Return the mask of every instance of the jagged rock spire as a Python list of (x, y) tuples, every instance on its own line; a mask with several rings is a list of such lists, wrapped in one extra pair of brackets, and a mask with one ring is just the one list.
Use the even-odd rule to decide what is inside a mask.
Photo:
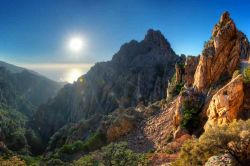
[(213, 30), (211, 39), (207, 42), (200, 58), (198, 66), (195, 73), (194, 82), (193, 86), (197, 88), (198, 91), (203, 91), (210, 87), (214, 83), (218, 81), (222, 76), (227, 75), (231, 76), (236, 69), (237, 69), (242, 58), (241, 57), (249, 57), (249, 43), (246, 37), (242, 33), (238, 31), (235, 25), (228, 12), (224, 12), (219, 21), (215, 26)]

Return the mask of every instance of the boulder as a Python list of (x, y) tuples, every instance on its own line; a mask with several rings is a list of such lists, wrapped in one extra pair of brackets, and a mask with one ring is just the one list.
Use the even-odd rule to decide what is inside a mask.
[(234, 119), (238, 119), (238, 118), (240, 114), (241, 108), (243, 104), (244, 93), (243, 88), (243, 77), (241, 74), (236, 77), (237, 78), (233, 78), (230, 82), (215, 93), (210, 102), (207, 111), (207, 115), (208, 119), (204, 127), (206, 131), (209, 127), (213, 127), (219, 125), (226, 124), (233, 121)]
[(237, 166), (238, 164), (236, 160), (234, 159), (232, 155), (228, 154), (221, 154), (223, 155), (214, 156), (210, 157), (206, 163), (205, 162), (205, 166)]

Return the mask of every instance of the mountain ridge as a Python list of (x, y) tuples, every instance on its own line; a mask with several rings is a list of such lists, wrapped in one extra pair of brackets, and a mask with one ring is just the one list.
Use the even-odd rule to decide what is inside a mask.
[[(52, 125), (58, 126), (56, 125), (62, 126), (68, 122), (75, 122), (83, 118), (88, 118), (96, 113), (105, 114), (109, 113), (119, 107), (125, 107), (134, 106), (139, 102), (150, 103), (148, 102), (159, 100), (165, 96), (165, 89), (167, 85), (167, 81), (173, 75), (173, 64), (174, 64), (181, 59), (175, 54), (170, 45), (160, 32), (160, 31), (149, 30), (145, 36), (145, 39), (139, 42), (133, 40), (121, 46), (120, 50), (114, 55), (111, 61), (103, 62), (98, 63), (91, 68), (88, 73), (78, 79), (78, 81), (71, 85), (66, 85), (65, 88), (60, 91), (58, 96), (46, 106), (46, 105), (41, 106), (36, 115), (36, 124), (39, 128), (43, 129), (43, 122), (46, 119), (51, 119)], [(58, 118), (58, 124), (56, 124), (54, 114), (60, 114), (59, 111), (64, 112), (64, 114), (61, 122)], [(56, 103), (60, 100), (66, 100), (69, 104), (61, 103), (63, 104)], [(54, 132), (45, 132), (46, 134), (50, 135)], [(62, 99), (58, 99), (61, 95)], [(53, 110), (53, 106), (57, 110)]]

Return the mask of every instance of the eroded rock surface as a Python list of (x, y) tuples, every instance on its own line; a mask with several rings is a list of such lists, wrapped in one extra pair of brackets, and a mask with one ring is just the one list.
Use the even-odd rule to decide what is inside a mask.
[(243, 88), (243, 77), (242, 75), (238, 75), (237, 77), (232, 80), (226, 85), (222, 88), (213, 96), (208, 108), (207, 113), (208, 119), (204, 127), (205, 131), (206, 130), (210, 127), (214, 127), (218, 125), (226, 124), (233, 121), (233, 120), (238, 118), (239, 117), (241, 108), (243, 104), (244, 93)]
[(184, 80), (185, 82), (185, 86), (189, 87), (192, 86), (192, 85), (194, 81), (194, 75), (199, 61), (199, 57), (193, 56), (188, 56), (186, 59), (184, 68), (185, 70)]
[(209, 159), (205, 164), (205, 166), (237, 166), (239, 165), (232, 155), (228, 154), (224, 154), (217, 156), (213, 156), (209, 158)]
[[(192, 87), (181, 92), (177, 99), (176, 105), (175, 114), (173, 118), (173, 122), (176, 129), (174, 135), (175, 138), (178, 138), (185, 134), (192, 134), (198, 127), (198, 120), (195, 123), (195, 119), (198, 119), (199, 113), (201, 112), (201, 109), (203, 105), (204, 99), (204, 95), (198, 92), (194, 89)], [(190, 120), (186, 117), (188, 113), (189, 116), (197, 117), (193, 119), (190, 119)], [(187, 125), (182, 122), (186, 121)], [(187, 127), (185, 128), (184, 126), (183, 128), (183, 124)]]
[(247, 39), (244, 34), (238, 31), (233, 21), (230, 17), (228, 12), (225, 12), (221, 17), (219, 23), (215, 25), (212, 35), (211, 39), (207, 42), (200, 58), (198, 66), (195, 73), (195, 77), (193, 86), (197, 88), (198, 91), (203, 91), (214, 83), (218, 81), (223, 75), (227, 74), (231, 76), (238, 66), (240, 62), (240, 59), (244, 59), (249, 57), (249, 43)]

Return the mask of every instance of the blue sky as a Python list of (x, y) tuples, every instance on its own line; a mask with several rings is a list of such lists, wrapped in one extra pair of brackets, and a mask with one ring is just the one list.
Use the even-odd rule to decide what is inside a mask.
[[(157, 29), (161, 31), (171, 44), (174, 51), (178, 54), (184, 53), (185, 54), (197, 55), (201, 52), (204, 41), (210, 37), (214, 24), (218, 22), (220, 16), (225, 10), (229, 11), (237, 26), (241, 30), (249, 37), (250, 35), (250, 2), (242, 0), (161, 0), (82, 0), (0, 0), (0, 60), (29, 67), (35, 64), (70, 64), (71, 66), (76, 63), (85, 64), (93, 64), (96, 62), (110, 60), (115, 52), (117, 52), (122, 44), (133, 39), (142, 40), (146, 32), (150, 28)], [(85, 39), (86, 47), (77, 57), (67, 50), (67, 42), (73, 36), (79, 36)], [(53, 79), (55, 74), (51, 69), (51, 72), (47, 71), (45, 74)]]

